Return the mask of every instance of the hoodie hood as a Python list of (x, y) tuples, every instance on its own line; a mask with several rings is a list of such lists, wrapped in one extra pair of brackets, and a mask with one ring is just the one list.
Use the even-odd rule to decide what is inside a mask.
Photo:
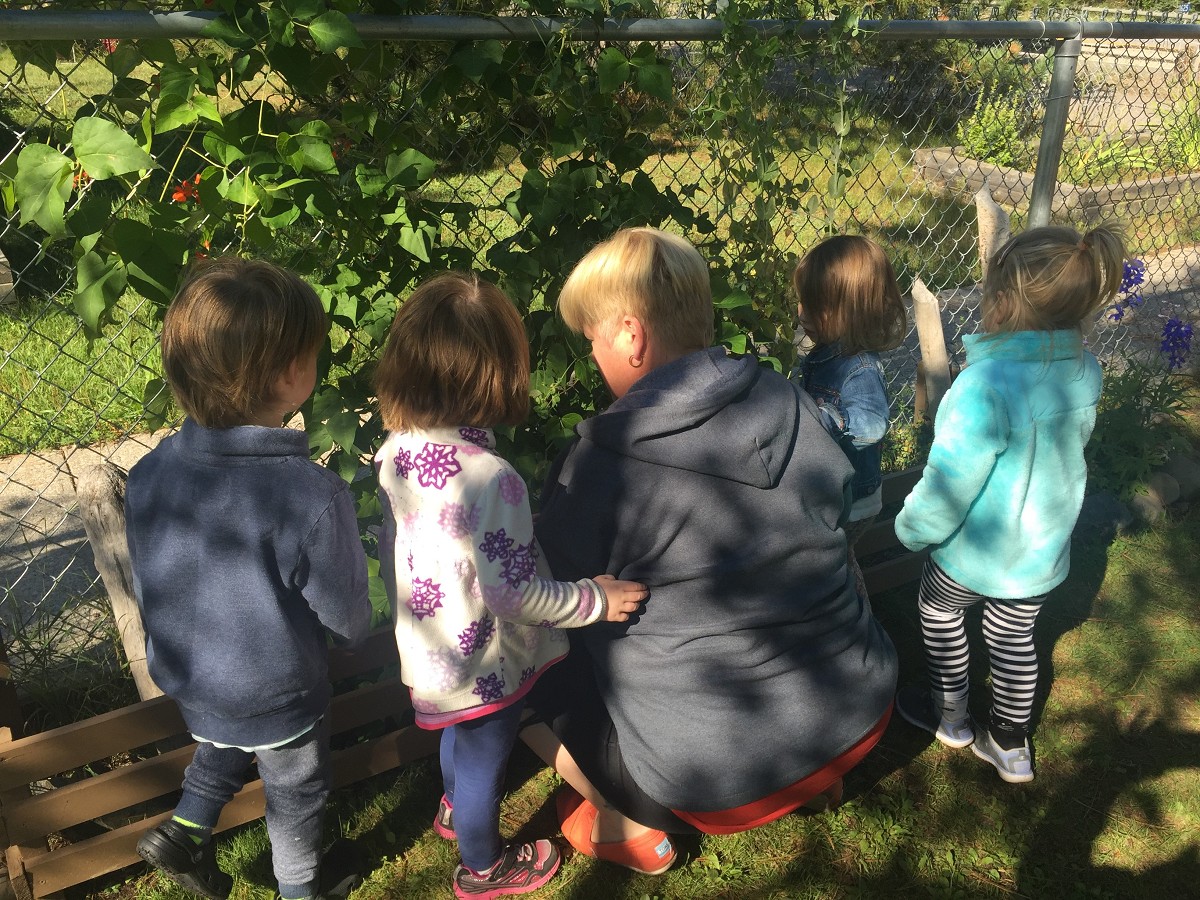
[(764, 372), (753, 357), (731, 357), (719, 346), (687, 355), (647, 374), (605, 412), (578, 425), (579, 436), (617, 454), (657, 465), (696, 472), (762, 488), (773, 487), (778, 481), (793, 447), (798, 417), (798, 401), (795, 387), (783, 379), (769, 381), (770, 390), (752, 391)]

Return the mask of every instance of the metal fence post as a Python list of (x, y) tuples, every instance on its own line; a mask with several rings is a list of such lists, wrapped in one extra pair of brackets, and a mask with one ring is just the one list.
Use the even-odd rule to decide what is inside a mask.
[(1029, 209), (1028, 227), (1037, 227), (1050, 224), (1052, 203), (1057, 184), (1057, 174), (1062, 155), (1064, 138), (1074, 89), (1076, 67), (1082, 46), (1082, 37), (1076, 37), (1061, 41), (1057, 44), (1035, 170)]

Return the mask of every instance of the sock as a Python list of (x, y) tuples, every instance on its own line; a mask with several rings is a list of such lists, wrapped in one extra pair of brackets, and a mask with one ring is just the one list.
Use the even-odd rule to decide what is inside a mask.
[(194, 843), (198, 845), (202, 845), (206, 843), (211, 839), (212, 833), (211, 827), (206, 827), (189, 821), (176, 816), (172, 816), (172, 821), (182, 826)]
[(935, 709), (940, 709), (944, 719), (956, 722), (966, 719), (968, 715), (968, 698), (965, 694), (961, 696), (945, 694), (935, 690), (931, 694)]
[(318, 892), (318, 885), (316, 881), (312, 881), (302, 884), (289, 884), (279, 883), (278, 888), (281, 900), (307, 900), (316, 896)]
[(992, 718), (989, 730), (992, 738), (1002, 750), (1013, 750), (1024, 746), (1028, 736), (1028, 727)]

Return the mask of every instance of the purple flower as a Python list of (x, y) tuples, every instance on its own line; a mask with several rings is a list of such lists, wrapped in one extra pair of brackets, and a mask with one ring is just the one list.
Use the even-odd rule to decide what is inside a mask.
[(1138, 288), (1145, 282), (1146, 270), (1145, 263), (1139, 259), (1131, 259), (1124, 262), (1118, 297), (1108, 315), (1108, 319), (1113, 322), (1120, 322), (1128, 310), (1138, 308), (1143, 304), (1144, 299)]
[(503, 695), (503, 690), (505, 683), (494, 671), (486, 678), (476, 677), (476, 686), (472, 692), (480, 697), (481, 702), (487, 703), (501, 699)]
[(457, 452), (455, 446), (432, 443), (427, 443), (421, 452), (413, 461), (413, 467), (418, 471), (418, 481), (421, 486), (442, 489), (449, 478), (461, 472), (462, 468), (456, 457)]
[(504, 584), (499, 585), (484, 585), (482, 589), (484, 601), (489, 608), (503, 618), (515, 616), (522, 608), (524, 601), (524, 592)]
[(394, 462), (397, 476), (407, 478), (409, 472), (412, 468), (412, 461), (411, 454), (406, 450), (400, 449), (394, 459)]
[(529, 580), (536, 573), (536, 554), (534, 550), (534, 542), (527, 545), (519, 545), (510, 552), (503, 565), (501, 575), (510, 586), (516, 588)]
[(489, 617), (485, 616), (480, 620), (471, 622), (470, 626), (458, 635), (459, 648), (464, 656), (470, 656), (479, 650), (483, 649), (495, 632), (495, 625)]
[(505, 472), (499, 476), (499, 489), (502, 500), (513, 507), (519, 505), (525, 497), (526, 489), (524, 482), (518, 474), (511, 472)]
[(458, 430), (461, 437), (471, 443), (484, 448), (488, 448), (488, 436), (485, 430), (473, 427), (463, 427)]
[(439, 517), (439, 525), (448, 537), (458, 539), (466, 536), (470, 533), (466, 513), (462, 504), (456, 503), (447, 503), (442, 507)]
[(1193, 333), (1193, 325), (1173, 316), (1164, 325), (1162, 332), (1161, 352), (1166, 355), (1169, 369), (1174, 370), (1181, 368), (1185, 363), (1191, 351), (1191, 344)]
[(505, 530), (502, 528), (495, 532), (485, 532), (484, 540), (479, 546), (479, 550), (486, 555), (488, 562), (494, 562), (497, 558), (502, 559), (508, 556), (514, 543), (513, 539), (507, 537)]
[(441, 602), (445, 595), (439, 584), (433, 583), (431, 579), (414, 578), (412, 584), (412, 595), (408, 605), (413, 614), (420, 620), (427, 616), (433, 618), (436, 610), (442, 606)]

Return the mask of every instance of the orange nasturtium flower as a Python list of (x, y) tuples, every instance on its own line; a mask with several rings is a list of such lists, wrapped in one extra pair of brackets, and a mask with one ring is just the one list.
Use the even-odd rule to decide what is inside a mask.
[(197, 173), (193, 179), (183, 179), (172, 193), (172, 202), (186, 202), (192, 200), (198, 200), (198, 186), (201, 180), (201, 174)]

